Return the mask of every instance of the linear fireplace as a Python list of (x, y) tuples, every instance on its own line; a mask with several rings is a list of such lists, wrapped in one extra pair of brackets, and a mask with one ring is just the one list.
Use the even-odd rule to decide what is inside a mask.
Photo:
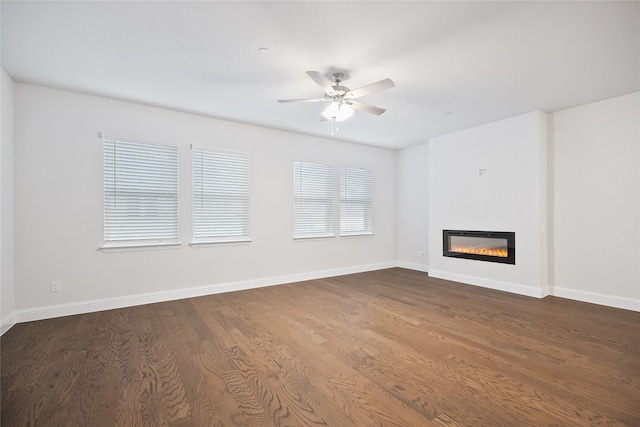
[(443, 256), (510, 264), (515, 264), (515, 232), (476, 231), (460, 230), (443, 230)]

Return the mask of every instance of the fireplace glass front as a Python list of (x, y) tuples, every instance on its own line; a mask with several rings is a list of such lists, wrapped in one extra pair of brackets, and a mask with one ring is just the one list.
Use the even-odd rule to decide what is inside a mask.
[(494, 262), (511, 264), (515, 264), (515, 233), (510, 232), (477, 231), (461, 230), (443, 230), (443, 255), (447, 257), (452, 257)]

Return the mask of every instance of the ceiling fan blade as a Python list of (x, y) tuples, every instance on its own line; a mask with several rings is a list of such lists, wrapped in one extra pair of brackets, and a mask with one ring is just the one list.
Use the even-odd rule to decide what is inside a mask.
[(380, 115), (386, 111), (385, 109), (357, 101), (348, 101), (347, 104), (355, 110), (377, 115)]
[(334, 95), (334, 90), (332, 86), (332, 82), (321, 73), (317, 71), (307, 71), (308, 76), (315, 81), (324, 91), (326, 93), (330, 95)]
[(394, 82), (391, 79), (387, 78), (386, 79), (376, 82), (348, 92), (345, 96), (351, 99), (358, 98), (373, 92), (393, 87), (395, 86)]
[(332, 100), (329, 98), (308, 98), (306, 99), (288, 99), (278, 100), (279, 103), (283, 103), (302, 102), (327, 102)]

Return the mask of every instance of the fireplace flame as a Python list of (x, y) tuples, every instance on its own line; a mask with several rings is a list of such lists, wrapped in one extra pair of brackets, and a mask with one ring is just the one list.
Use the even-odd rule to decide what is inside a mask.
[(460, 246), (454, 245), (451, 249), (452, 253), (453, 252), (482, 255), (502, 257), (508, 257), (508, 248), (492, 248), (480, 247)]

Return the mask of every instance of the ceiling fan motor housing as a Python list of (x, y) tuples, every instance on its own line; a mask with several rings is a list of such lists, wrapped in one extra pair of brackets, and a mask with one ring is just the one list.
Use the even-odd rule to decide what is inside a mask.
[(344, 95), (350, 91), (348, 87), (340, 85), (341, 82), (344, 78), (344, 74), (338, 72), (332, 74), (332, 76), (336, 84), (336, 85), (332, 87), (334, 91), (334, 96), (332, 97), (334, 101), (340, 101)]
[(338, 96), (341, 97), (351, 90), (347, 87), (339, 85), (335, 85), (337, 86), (333, 86), (334, 92), (335, 93), (334, 97)]
[(394, 86), (393, 81), (389, 78), (364, 86), (352, 91), (347, 87), (340, 84), (346, 76), (342, 73), (338, 72), (332, 74), (333, 82), (320, 72), (316, 71), (306, 71), (307, 75), (319, 86), (324, 90), (324, 96), (320, 98), (294, 99), (277, 100), (281, 103), (298, 102), (331, 102), (340, 107), (345, 104), (355, 110), (377, 115), (384, 113), (385, 109), (366, 104), (355, 99), (366, 95), (370, 93), (389, 88)]

